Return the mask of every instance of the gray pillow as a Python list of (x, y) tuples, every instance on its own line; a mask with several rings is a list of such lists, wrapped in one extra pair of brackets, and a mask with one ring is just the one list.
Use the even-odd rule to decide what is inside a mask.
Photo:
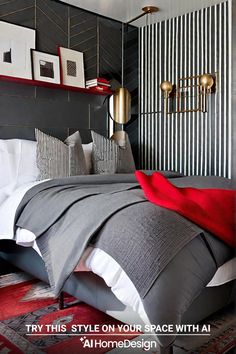
[(86, 168), (85, 159), (82, 147), (80, 135), (78, 131), (70, 136), (63, 142), (56, 138), (46, 134), (39, 130), (35, 128), (35, 134), (37, 142), (37, 165), (39, 169), (40, 173), (40, 180), (51, 178), (60, 178), (72, 176), (85, 174), (87, 173)]
[(93, 172), (96, 174), (104, 174), (127, 173), (133, 173), (135, 170), (135, 165), (132, 152), (131, 147), (128, 136), (125, 132), (120, 132), (113, 137), (117, 140), (108, 139), (93, 131), (91, 131), (93, 142), (92, 160), (93, 164)]

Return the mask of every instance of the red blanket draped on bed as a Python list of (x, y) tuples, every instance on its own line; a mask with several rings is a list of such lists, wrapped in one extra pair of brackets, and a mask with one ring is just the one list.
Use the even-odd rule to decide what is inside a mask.
[(179, 188), (170, 183), (162, 174), (156, 172), (149, 176), (140, 171), (136, 171), (135, 174), (148, 200), (162, 207), (175, 211), (203, 228), (219, 237), (222, 240), (229, 245), (233, 247), (235, 246), (235, 216), (234, 212), (235, 208), (235, 204), (236, 192), (232, 190), (218, 189), (202, 189), (186, 187), (187, 188)]

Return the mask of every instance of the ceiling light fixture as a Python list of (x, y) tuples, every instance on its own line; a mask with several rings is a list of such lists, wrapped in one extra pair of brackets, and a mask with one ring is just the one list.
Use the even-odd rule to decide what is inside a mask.
[(132, 19), (125, 24), (129, 24), (146, 15), (158, 12), (159, 10), (159, 8), (154, 6), (146, 6), (142, 8), (143, 13)]

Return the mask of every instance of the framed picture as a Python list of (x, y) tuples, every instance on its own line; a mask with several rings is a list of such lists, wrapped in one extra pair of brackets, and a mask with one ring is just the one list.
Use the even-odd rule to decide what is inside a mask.
[(31, 56), (31, 49), (35, 49), (35, 30), (6, 22), (0, 20), (0, 74), (3, 75), (24, 78), (28, 79), (32, 79)]
[(60, 65), (59, 58), (58, 56), (47, 53), (34, 50), (31, 50), (32, 59), (33, 75), (33, 79), (36, 80), (53, 83), (58, 84), (60, 84)]
[(60, 58), (61, 66), (61, 70), (62, 82), (65, 86), (66, 85), (85, 88), (84, 66), (83, 54), (84, 53), (73, 50), (61, 47), (58, 48)]

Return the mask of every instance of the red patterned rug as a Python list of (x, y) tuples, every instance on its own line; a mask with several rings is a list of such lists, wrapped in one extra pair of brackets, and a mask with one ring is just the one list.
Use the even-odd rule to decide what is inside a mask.
[[(54, 299), (49, 287), (44, 283), (32, 278), (28, 275), (24, 273), (17, 273), (1, 276), (0, 277), (0, 353), (58, 353), (62, 354), (87, 353), (104, 353), (108, 351), (101, 348), (91, 349), (84, 349), (80, 334), (75, 336), (72, 332), (66, 332), (53, 334), (51, 330), (45, 336), (45, 326), (43, 326), (42, 335), (30, 335), (27, 332), (27, 325), (53, 325), (60, 329), (65, 325), (71, 328), (72, 325), (91, 325), (89, 329), (93, 330), (94, 326), (105, 324), (115, 326), (115, 330), (113, 334), (109, 336), (109, 341), (117, 341), (134, 338), (138, 334), (121, 336), (116, 327), (120, 322), (116, 320), (96, 309), (83, 303), (80, 303), (73, 307), (62, 310), (58, 310), (58, 304)], [(95, 340), (100, 338), (100, 331), (91, 337)], [(82, 330), (82, 333), (77, 331), (76, 333), (87, 335), (91, 333)], [(72, 297), (67, 296), (66, 301), (70, 302), (74, 300)], [(103, 337), (104, 340), (108, 340), (108, 337)]]
[[(118, 326), (120, 322), (86, 304), (80, 303), (73, 307), (62, 310), (58, 310), (58, 304), (54, 299), (49, 287), (44, 283), (37, 280), (24, 273), (17, 273), (0, 276), (0, 354), (8, 353), (17, 354), (40, 353), (81, 354), (85, 353), (94, 354), (107, 353), (112, 349), (96, 348), (84, 348), (83, 344), (83, 340), (91, 335), (96, 325), (110, 325), (115, 328), (114, 332), (107, 337), (103, 335), (103, 340), (108, 341), (124, 341), (131, 338), (133, 341), (144, 340), (143, 334), (126, 332), (122, 335), (118, 331)], [(182, 338), (177, 342), (174, 348), (174, 353), (179, 354), (185, 353), (198, 354), (224, 354), (234, 353), (234, 349), (236, 345), (236, 319), (231, 307), (209, 318), (205, 323), (211, 324), (212, 334), (208, 341), (200, 342), (204, 339)], [(45, 332), (46, 325), (53, 325), (60, 329), (64, 325), (66, 329), (74, 325), (90, 325), (89, 330), (83, 329), (75, 335), (72, 331), (67, 331), (60, 333)], [(27, 334), (27, 325), (42, 325), (42, 331), (36, 335), (32, 335), (30, 330)], [(127, 353), (143, 353), (144, 349), (128, 349)], [(99, 340), (101, 337), (101, 332), (92, 335), (93, 340)], [(120, 353), (127, 352), (115, 349), (114, 353)], [(67, 296), (68, 302), (75, 300), (71, 297)], [(157, 353), (153, 349), (145, 353)], [(150, 338), (145, 337), (145, 340), (153, 340), (151, 336)]]

